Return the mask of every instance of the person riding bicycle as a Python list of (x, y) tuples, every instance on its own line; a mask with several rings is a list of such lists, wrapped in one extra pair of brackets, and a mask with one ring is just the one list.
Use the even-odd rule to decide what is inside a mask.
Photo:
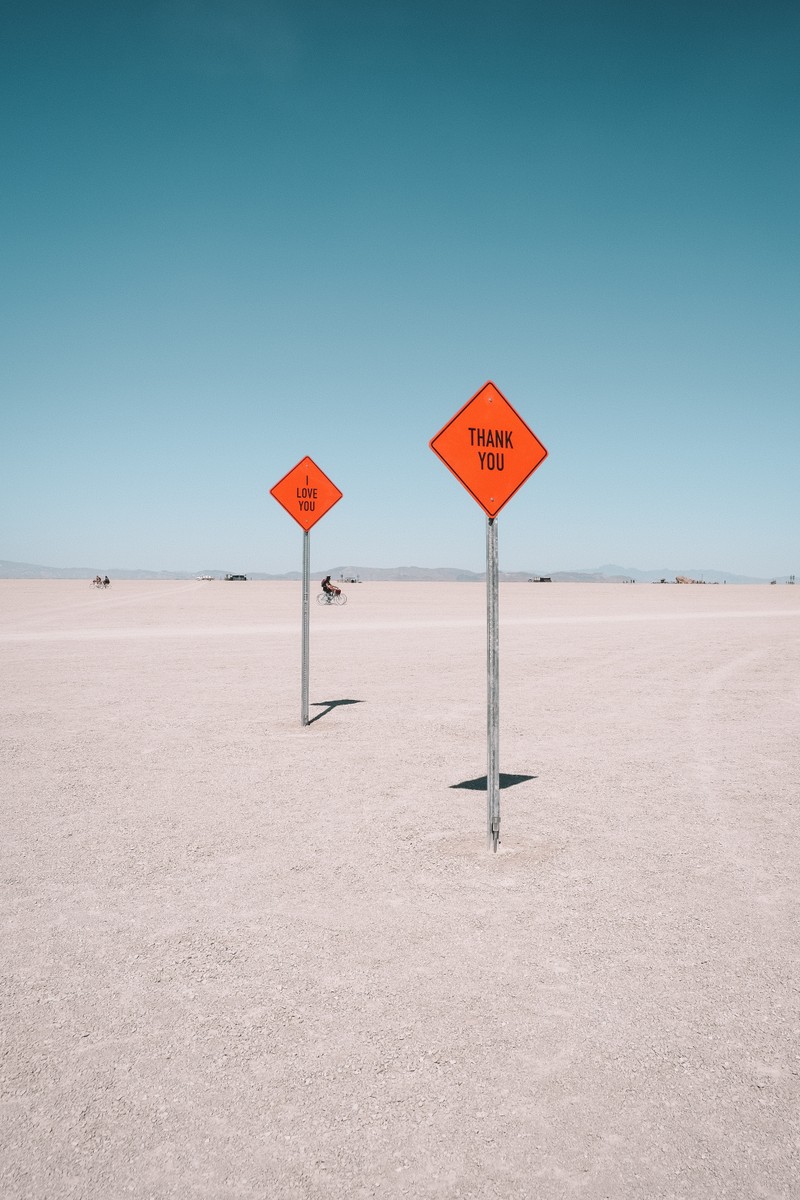
[(322, 590), (328, 595), (333, 596), (341, 594), (341, 589), (332, 584), (330, 575), (329, 575), (323, 579), (321, 583)]

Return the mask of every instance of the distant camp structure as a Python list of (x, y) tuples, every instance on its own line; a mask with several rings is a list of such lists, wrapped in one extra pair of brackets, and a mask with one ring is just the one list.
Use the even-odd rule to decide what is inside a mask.
[(529, 578), (528, 582), (552, 583), (552, 577), (546, 576), (535, 576), (530, 578)]
[(225, 581), (247, 581), (247, 576), (242, 574), (225, 574)]

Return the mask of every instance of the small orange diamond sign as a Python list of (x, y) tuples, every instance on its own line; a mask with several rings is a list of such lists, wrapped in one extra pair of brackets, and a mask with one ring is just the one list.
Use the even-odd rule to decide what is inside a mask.
[(343, 494), (309, 457), (305, 457), (271, 489), (270, 493), (302, 527), (306, 532), (340, 500)]
[(430, 442), (430, 447), (490, 517), (493, 519), (547, 456), (547, 451), (530, 429), (492, 382), (487, 382)]

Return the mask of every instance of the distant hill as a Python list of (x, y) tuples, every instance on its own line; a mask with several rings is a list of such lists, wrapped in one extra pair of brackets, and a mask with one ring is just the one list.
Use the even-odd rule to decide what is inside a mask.
[[(526, 582), (544, 575), (554, 582), (575, 582), (586, 583), (634, 581), (639, 582), (659, 582), (662, 578), (672, 584), (678, 575), (711, 583), (762, 584), (770, 580), (707, 569), (669, 568), (649, 571), (606, 563), (600, 567), (576, 571), (528, 572), (499, 572), (499, 579), (504, 582)], [(205, 569), (194, 572), (172, 571), (151, 571), (140, 569), (108, 568), (105, 564), (82, 567), (61, 568), (0, 560), (0, 579), (92, 579), (98, 574), (121, 580), (192, 580), (203, 575), (223, 579), (227, 571), (240, 572), (239, 563), (227, 569)], [(362, 581), (423, 582), (482, 582), (486, 573), (451, 567), (430, 568), (407, 566), (388, 568), (374, 568), (345, 565), (311, 573), (314, 579), (321, 579), (326, 573), (337, 579), (357, 579)], [(296, 581), (302, 577), (298, 570), (282, 574), (272, 574), (243, 570), (248, 579), (262, 581)], [(788, 577), (778, 577), (778, 582), (785, 583)]]
[[(658, 582), (663, 578), (673, 583), (678, 575), (710, 583), (753, 584), (769, 583), (769, 579), (739, 575), (733, 573), (705, 568), (663, 568), (656, 570), (642, 570), (638, 568), (628, 568), (613, 564), (606, 564), (595, 569), (597, 573), (610, 580), (632, 579), (638, 582)], [(786, 576), (779, 581), (786, 582)]]
[[(354, 578), (362, 581), (465, 582), (485, 582), (485, 572), (473, 572), (465, 569), (444, 567), (436, 568), (426, 568), (411, 566), (388, 568), (358, 567), (349, 565), (332, 568), (329, 573), (335, 578)], [(601, 576), (591, 573), (553, 572), (549, 577), (555, 582), (602, 582)], [(499, 579), (504, 582), (525, 582), (539, 577), (540, 573), (532, 571), (518, 572), (509, 572), (499, 571)]]
[(0, 578), (11, 579), (92, 579), (99, 574), (103, 576), (107, 574), (115, 579), (193, 579), (197, 574), (177, 571), (153, 571), (110, 568), (105, 565), (86, 567), (59, 568), (0, 560)]
[[(169, 571), (150, 571), (142, 569), (110, 568), (103, 566), (61, 568), (0, 560), (0, 579), (92, 579), (98, 574), (121, 580), (190, 580), (205, 575), (222, 580), (228, 571), (220, 569), (205, 569), (195, 572)], [(348, 565), (333, 567), (311, 573), (314, 579), (321, 579), (326, 573), (335, 578), (351, 578), (363, 581), (388, 581), (479, 582), (485, 579), (485, 574), (457, 568), (426, 568), (410, 566), (391, 568), (373, 568)], [(301, 572), (295, 571), (279, 574), (272, 574), (245, 570), (248, 579), (260, 581), (289, 581), (302, 579)], [(553, 573), (552, 581), (603, 581), (597, 574)], [(501, 572), (500, 579), (506, 582), (526, 581), (536, 576), (535, 572)]]

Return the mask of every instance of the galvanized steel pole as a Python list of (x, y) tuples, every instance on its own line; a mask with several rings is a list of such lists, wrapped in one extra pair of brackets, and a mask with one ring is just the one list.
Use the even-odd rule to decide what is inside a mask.
[(487, 832), (488, 844), (495, 853), (499, 841), (500, 819), (499, 782), (499, 603), (497, 518), (487, 518), (487, 750)]
[(302, 602), (302, 649), (301, 672), (301, 724), (306, 727), (309, 723), (309, 657), (310, 597), (310, 534), (308, 530), (303, 531), (303, 579)]

